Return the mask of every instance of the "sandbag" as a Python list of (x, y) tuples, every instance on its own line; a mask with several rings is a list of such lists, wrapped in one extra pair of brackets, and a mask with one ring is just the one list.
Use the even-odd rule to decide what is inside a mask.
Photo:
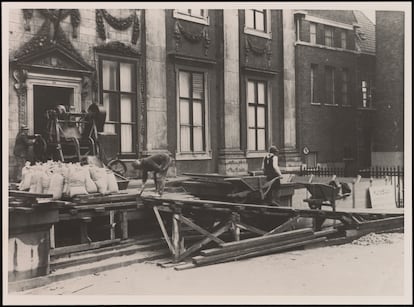
[(50, 183), (49, 188), (47, 193), (53, 195), (53, 199), (56, 200), (60, 199), (62, 198), (63, 190), (64, 179), (62, 175), (58, 173), (54, 173), (51, 177), (50, 179)]
[(89, 167), (84, 165), (83, 170), (85, 178), (85, 186), (88, 193), (97, 193), (98, 191), (98, 189), (95, 183), (92, 179), (90, 173)]
[(83, 172), (81, 167), (73, 166), (69, 169), (68, 179), (69, 193), (68, 193), (70, 197), (81, 194), (88, 194), (85, 183), (86, 179), (85, 176), (85, 172)]
[(49, 189), (51, 179), (51, 175), (50, 172), (47, 171), (42, 173), (39, 182), (40, 180), (41, 184), (42, 193), (47, 193), (47, 192)]
[(108, 171), (107, 173), (108, 189), (109, 193), (118, 193), (119, 191), (119, 190), (116, 178), (112, 171)]
[(40, 180), (41, 176), (41, 171), (39, 170), (39, 166), (36, 166), (32, 174), (30, 183), (30, 187), (29, 192), (32, 193), (42, 193), (42, 185)]
[(31, 185), (32, 169), (31, 171), (30, 167), (24, 167), (22, 170), (22, 179), (19, 186), (19, 190), (24, 191), (29, 190)]
[(104, 195), (108, 194), (109, 193), (108, 188), (108, 183), (106, 170), (103, 168), (91, 167), (90, 169), (92, 178), (97, 186), (98, 192)]

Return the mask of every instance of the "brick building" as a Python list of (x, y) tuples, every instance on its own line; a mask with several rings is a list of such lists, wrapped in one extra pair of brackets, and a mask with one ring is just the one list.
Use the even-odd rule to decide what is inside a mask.
[[(245, 9), (236, 10), (74, 9), (69, 10), (35, 9), (10, 9), (9, 49), (10, 62), (9, 93), (9, 169), (11, 179), (16, 170), (13, 154), (14, 141), (20, 125), (27, 124), (31, 133), (40, 133), (45, 123), (43, 119), (44, 110), (63, 103), (70, 111), (80, 112), (95, 102), (107, 110), (105, 133), (113, 136), (113, 148), (125, 162), (157, 152), (170, 152), (175, 159), (175, 173), (202, 172), (229, 174), (242, 174), (260, 168), (261, 160), (270, 144), (276, 144), (281, 150), (281, 167), (286, 170), (297, 169), (301, 163), (342, 163), (350, 161), (353, 167), (369, 164), (370, 149), (363, 146), (370, 137), (371, 100), (368, 95), (372, 81), (365, 80), (365, 75), (372, 77), (375, 58), (372, 46), (372, 25), (359, 21), (365, 17), (351, 11), (309, 11)], [(311, 152), (306, 155), (302, 152), (305, 147)]]
[(370, 166), (371, 143), (373, 108), (374, 103), (371, 93), (373, 85), (375, 70), (375, 26), (362, 12), (354, 11), (305, 10), (307, 11), (294, 11), (297, 34), (295, 43), (297, 111), (298, 135), (298, 148), (302, 149), (302, 159), (308, 166), (313, 167), (317, 164), (338, 167), (344, 167), (352, 173), (355, 169)]
[(402, 167), (404, 159), (404, 54), (404, 12), (376, 11), (376, 35), (377, 61), (376, 96), (377, 114), (375, 120), (375, 125), (374, 144), (372, 156), (372, 165), (394, 166), (398, 165)]

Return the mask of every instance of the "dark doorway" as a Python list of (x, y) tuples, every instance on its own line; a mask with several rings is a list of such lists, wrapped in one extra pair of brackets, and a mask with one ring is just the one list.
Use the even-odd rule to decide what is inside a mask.
[(69, 111), (70, 107), (73, 103), (73, 95), (74, 91), (73, 88), (69, 88), (48, 86), (44, 86), (34, 85), (34, 133), (42, 134), (46, 127), (46, 122), (45, 118), (46, 110), (52, 109), (58, 105), (64, 105), (67, 111)]

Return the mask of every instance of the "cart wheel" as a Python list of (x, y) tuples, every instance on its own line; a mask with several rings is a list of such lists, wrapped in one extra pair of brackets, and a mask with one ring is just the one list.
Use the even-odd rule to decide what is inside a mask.
[(111, 160), (107, 165), (112, 171), (120, 175), (125, 177), (125, 176), (127, 169), (126, 164), (122, 161), (118, 159), (114, 159), (116, 160)]

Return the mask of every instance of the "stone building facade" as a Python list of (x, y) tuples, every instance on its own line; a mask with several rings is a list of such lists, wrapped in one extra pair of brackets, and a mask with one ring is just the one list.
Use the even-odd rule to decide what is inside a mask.
[[(371, 126), (359, 128), (358, 121), (365, 122), (370, 113), (368, 105), (361, 107), (361, 71), (371, 71), (372, 65), (362, 66), (375, 60), (374, 53), (359, 51), (355, 37), (358, 21), (352, 12), (344, 14), (352, 19), (341, 20), (343, 14), (286, 10), (232, 9), (221, 10), (125, 9), (70, 9), (66, 10), (42, 9), (11, 9), (9, 45), (10, 68), (9, 87), (9, 170), (11, 179), (16, 171), (13, 154), (14, 141), (20, 125), (27, 124), (31, 133), (40, 133), (43, 124), (42, 115), (46, 109), (62, 103), (71, 111), (78, 112), (85, 110), (94, 102), (107, 110), (105, 133), (114, 135), (113, 144), (120, 157), (126, 162), (157, 152), (169, 152), (175, 159), (174, 173), (197, 172), (228, 174), (243, 174), (260, 168), (262, 158), (271, 144), (281, 148), (281, 167), (286, 170), (297, 170), (302, 163), (343, 162), (348, 159), (356, 162), (366, 149), (354, 149), (359, 135), (363, 135)], [(333, 78), (345, 78), (346, 88), (338, 83), (330, 83), (336, 94), (330, 104), (323, 98), (327, 90), (325, 82), (315, 82), (324, 76), (326, 67), (334, 68)], [(325, 46), (325, 26), (332, 26), (332, 46)], [(311, 154), (303, 154), (305, 146)]]

